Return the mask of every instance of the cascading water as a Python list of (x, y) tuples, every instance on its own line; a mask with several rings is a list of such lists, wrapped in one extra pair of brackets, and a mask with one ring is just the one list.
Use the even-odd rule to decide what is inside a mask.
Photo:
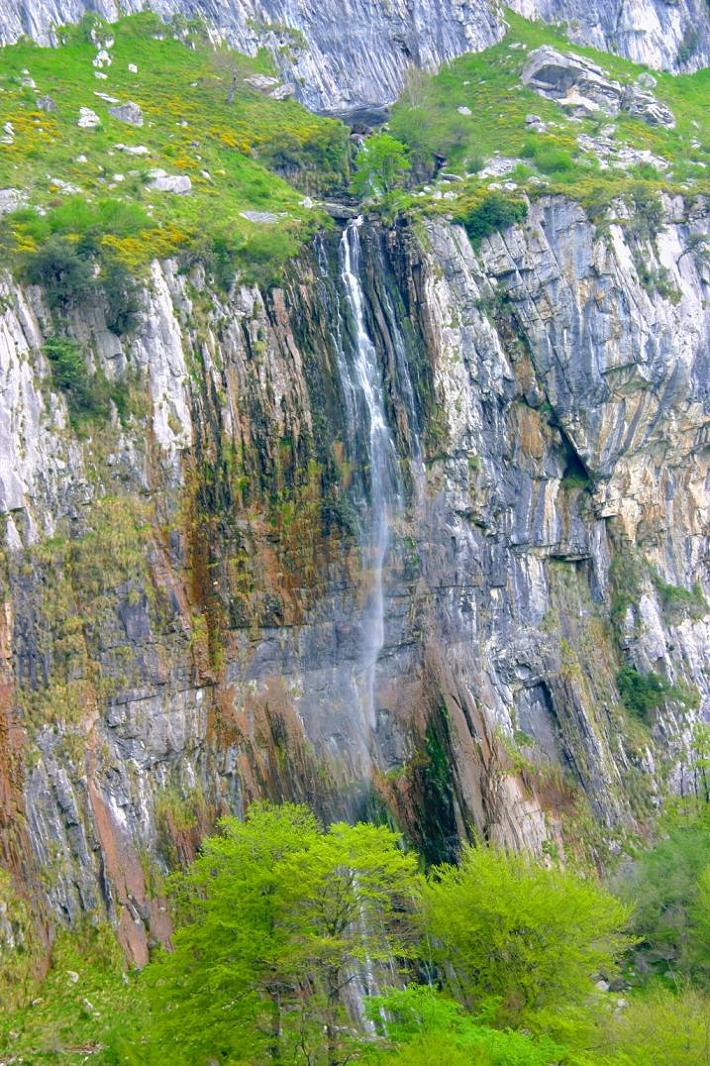
[(384, 566), (389, 545), (392, 521), (404, 508), (396, 447), (386, 417), (382, 377), (375, 347), (366, 327), (361, 270), (360, 230), (364, 221), (359, 218), (350, 223), (344, 231), (340, 248), (341, 279), (350, 315), (354, 341), (352, 365), (345, 359), (342, 344), (339, 348), (340, 372), (344, 390), (354, 401), (347, 405), (353, 417), (362, 419), (363, 434), (357, 425), (349, 427), (352, 439), (366, 439), (369, 493), (361, 538), (363, 567), (368, 577), (366, 599), (362, 614), (361, 676), (358, 686), (363, 717), (372, 729), (376, 723), (375, 687), (377, 662), (384, 644), (385, 626)]

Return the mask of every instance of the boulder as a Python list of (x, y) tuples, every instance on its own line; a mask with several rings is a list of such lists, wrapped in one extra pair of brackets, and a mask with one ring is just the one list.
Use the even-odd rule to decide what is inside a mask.
[(623, 93), (621, 84), (608, 78), (600, 67), (588, 60), (575, 54), (562, 54), (552, 47), (545, 45), (531, 53), (521, 75), (523, 83), (543, 96), (561, 103), (567, 98), (585, 101), (584, 110), (602, 110), (615, 115), (620, 110)]
[(78, 127), (84, 129), (95, 128), (101, 125), (101, 118), (92, 109), (85, 107), (80, 107), (80, 116), (77, 123)]
[(0, 216), (10, 213), (27, 205), (27, 195), (24, 191), (13, 188), (0, 189)]
[(279, 79), (275, 77), (257, 74), (248, 77), (244, 79), (246, 84), (258, 91), (267, 92), (279, 86)]
[(574, 118), (585, 118), (601, 112), (614, 116), (622, 110), (653, 125), (674, 126), (675, 122), (672, 112), (649, 91), (656, 84), (652, 76), (640, 75), (634, 84), (626, 87), (606, 75), (602, 68), (589, 60), (574, 53), (562, 53), (550, 46), (545, 45), (531, 53), (521, 75), (523, 83), (541, 95), (558, 103)]
[(637, 79), (637, 83), (629, 87), (624, 94), (623, 103), (623, 109), (633, 116), (642, 119), (650, 125), (672, 128), (675, 126), (675, 119), (671, 110), (649, 91), (640, 87)]
[(140, 107), (132, 101), (128, 101), (127, 103), (117, 106), (109, 108), (109, 115), (127, 124), (137, 127), (142, 127), (144, 124), (144, 119), (142, 111)]
[(116, 150), (121, 151), (129, 155), (139, 157), (149, 155), (149, 149), (143, 145), (133, 146), (120, 143), (115, 145)]
[(161, 169), (154, 169), (149, 172), (149, 188), (157, 191), (168, 192), (179, 195), (187, 195), (191, 193), (192, 187), (191, 179), (185, 175), (170, 175)]
[(279, 221), (279, 216), (274, 213), (248, 210), (246, 211), (240, 212), (240, 216), (256, 224), (272, 224)]
[(58, 110), (57, 104), (50, 95), (45, 95), (38, 98), (36, 102), (37, 109), (47, 113), (52, 113)]

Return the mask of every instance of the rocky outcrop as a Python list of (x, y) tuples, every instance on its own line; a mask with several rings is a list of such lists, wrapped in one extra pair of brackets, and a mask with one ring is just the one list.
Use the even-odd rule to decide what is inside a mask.
[[(601, 847), (646, 818), (664, 787), (688, 788), (693, 777), (688, 752), (693, 720), (710, 710), (708, 583), (709, 336), (707, 247), (710, 213), (670, 200), (657, 233), (622, 215), (599, 235), (578, 205), (550, 197), (535, 204), (526, 223), (472, 249), (463, 230), (443, 221), (427, 222), (424, 232), (365, 225), (346, 290), (341, 235), (324, 236), (291, 270), (288, 284), (266, 296), (244, 286), (225, 298), (202, 274), (155, 262), (136, 333), (120, 339), (107, 330), (101, 305), (76, 309), (62, 327), (109, 378), (126, 383), (121, 411), (77, 426), (52, 381), (42, 342), (56, 330), (39, 292), (4, 280), (0, 308), (0, 506), (4, 518), (0, 826), (4, 862), (54, 919), (76, 922), (84, 912), (109, 913), (129, 954), (140, 961), (166, 927), (156, 876), (173, 860), (189, 858), (215, 817), (261, 796), (307, 800), (326, 816), (354, 817), (383, 804), (432, 861), (452, 855), (468, 826), (518, 847)], [(380, 373), (386, 444), (373, 451), (356, 354), (364, 330)], [(617, 677), (623, 667), (666, 679), (665, 696), (645, 723), (622, 706)], [(371, 534), (376, 454), (389, 464), (391, 440), (398, 459), (386, 476), (397, 506), (376, 505), (391, 521), (380, 577)], [(373, 668), (372, 595), (379, 580), (384, 624)]]
[(644, 83), (625, 86), (607, 76), (600, 66), (574, 53), (562, 53), (549, 46), (542, 46), (531, 53), (521, 75), (523, 83), (544, 97), (554, 100), (572, 116), (584, 118), (600, 112), (615, 117), (622, 109), (652, 125), (659, 125), (669, 128), (675, 127), (675, 119), (669, 108), (663, 104), (645, 87), (647, 83), (656, 84), (651, 75), (641, 75)]
[[(411, 64), (434, 68), (462, 53), (487, 48), (504, 33), (503, 10), (482, 0), (414, 0), (329, 0), (325, 2), (284, 0), (231, 0), (227, 5), (213, 0), (152, 0), (151, 7), (165, 17), (179, 12), (190, 17), (204, 17), (243, 50), (253, 53), (262, 45), (271, 51), (282, 81), (294, 88), (301, 101), (316, 109), (339, 110), (390, 102), (398, 95)], [(574, 40), (623, 55), (651, 67), (696, 69), (710, 63), (710, 10), (704, 0), (631, 0), (517, 0), (509, 6), (527, 17), (568, 23)], [(0, 41), (9, 42), (25, 33), (43, 42), (51, 40), (53, 27), (79, 19), (88, 9), (110, 18), (144, 9), (143, 0), (38, 0), (5, 0), (0, 13)]]

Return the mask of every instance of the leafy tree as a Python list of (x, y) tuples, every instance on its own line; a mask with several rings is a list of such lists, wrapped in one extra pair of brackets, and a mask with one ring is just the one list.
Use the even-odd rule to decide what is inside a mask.
[(291, 852), (313, 846), (319, 836), (315, 820), (305, 809), (288, 806), (281, 807), (253, 806), (243, 824), (231, 818), (221, 823), (221, 834), (207, 839), (197, 860), (184, 872), (173, 876), (170, 886), (177, 924), (171, 951), (162, 952), (145, 972), (145, 990), (153, 1011), (148, 1036), (149, 1061), (192, 1064), (233, 1059), (238, 1062), (278, 1061), (281, 1029), (281, 1000), (286, 985), (290, 988), (295, 978), (288, 951), (288, 936), (280, 921), (283, 881), (278, 864)]
[(368, 138), (357, 159), (357, 169), (353, 181), (353, 189), (356, 195), (383, 197), (390, 193), (402, 183), (405, 174), (409, 172), (410, 167), (405, 146), (389, 134), (382, 133)]
[(695, 814), (675, 815), (667, 835), (652, 849), (641, 855), (624, 889), (629, 898), (636, 902), (635, 927), (642, 941), (637, 953), (639, 966), (663, 971), (668, 970), (690, 978), (710, 989), (710, 841), (710, 805)]
[(69, 241), (62, 237), (54, 236), (49, 239), (44, 246), (27, 259), (26, 274), (29, 282), (43, 287), (50, 307), (54, 310), (64, 310), (71, 306), (76, 306), (92, 295), (95, 290), (92, 264), (87, 258), (83, 258)]
[(212, 1061), (236, 1063), (295, 1062), (333, 1066), (343, 1060), (354, 1040), (341, 997), (360, 965), (372, 966), (408, 951), (406, 910), (414, 889), (416, 860), (400, 850), (397, 836), (385, 828), (337, 825), (323, 833), (305, 807), (254, 805), (243, 823), (231, 818), (221, 822), (221, 835), (206, 839), (201, 855), (187, 870), (170, 879), (177, 924), (172, 951), (165, 951), (146, 969), (144, 987), (153, 1012), (145, 1041), (125, 1061), (166, 1062), (194, 1066)]
[(598, 971), (611, 973), (630, 940), (623, 930), (629, 918), (629, 909), (595, 883), (563, 869), (543, 867), (524, 855), (512, 855), (489, 848), (465, 848), (460, 866), (439, 866), (422, 894), (425, 929), (431, 939), (433, 957), (452, 992), (473, 1010), (492, 1009), (496, 1022), (529, 1024), (544, 1011), (561, 1011), (585, 1002), (591, 993), (591, 975)]
[(623, 1007), (612, 1012), (601, 1029), (598, 1052), (590, 1061), (603, 1066), (710, 1066), (710, 1001), (696, 990), (688, 988), (680, 992), (655, 985), (643, 993), (632, 997)]
[(392, 962), (393, 956), (402, 958), (412, 953), (411, 901), (416, 883), (416, 857), (402, 851), (396, 836), (388, 828), (362, 824), (351, 826), (340, 822), (318, 840), (317, 847), (293, 853), (283, 864), (286, 877), (287, 922), (294, 948), (322, 1001), (328, 1066), (336, 1066), (340, 1059), (343, 1006), (342, 993), (358, 970)]

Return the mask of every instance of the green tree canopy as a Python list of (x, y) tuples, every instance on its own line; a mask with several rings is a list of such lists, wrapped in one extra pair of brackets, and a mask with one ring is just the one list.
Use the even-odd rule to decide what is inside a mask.
[(366, 968), (408, 954), (410, 918), (417, 880), (417, 858), (402, 852), (398, 836), (384, 827), (335, 825), (324, 832), (305, 807), (253, 805), (244, 822), (226, 818), (220, 825), (220, 834), (207, 839), (196, 862), (170, 880), (177, 924), (171, 951), (163, 951), (145, 972), (144, 987), (153, 1012), (145, 1042), (135, 1054), (135, 1061), (183, 1064), (293, 1062), (337, 1064), (355, 1039), (344, 1005), (344, 990)]
[(402, 183), (403, 177), (411, 169), (405, 146), (389, 134), (383, 133), (368, 138), (357, 159), (357, 167), (353, 182), (353, 190), (357, 195), (382, 197), (391, 192)]
[(578, 1006), (590, 997), (592, 975), (596, 972), (611, 973), (631, 940), (623, 930), (629, 918), (629, 909), (594, 882), (557, 867), (548, 868), (523, 855), (513, 855), (486, 847), (465, 849), (459, 866), (440, 866), (423, 891), (423, 918), (431, 941), (433, 958), (451, 991), (473, 1010), (490, 1009), (498, 1023), (531, 1023), (545, 1012)]

